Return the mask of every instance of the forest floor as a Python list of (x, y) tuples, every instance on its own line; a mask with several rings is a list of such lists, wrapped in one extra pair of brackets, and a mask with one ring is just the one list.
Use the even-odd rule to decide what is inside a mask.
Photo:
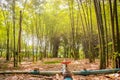
[[(0, 58), (0, 71), (7, 71), (5, 70), (14, 71), (18, 70), (23, 71), (30, 71), (36, 69), (36, 68), (40, 70), (41, 71), (57, 71), (62, 69), (62, 64), (60, 62), (64, 61), (63, 60), (62, 58), (46, 59), (41, 60), (43, 61), (39, 61), (32, 63), (34, 62), (27, 62), (29, 61), (23, 62), (22, 62), (20, 66), (17, 68), (13, 68), (13, 62), (6, 62), (4, 59)], [(61, 77), (57, 75), (51, 76), (33, 75), (27, 74), (26, 74), (0, 74), (0, 80), (62, 80), (62, 78)], [(90, 62), (86, 59), (80, 60), (76, 60), (76, 61), (71, 59), (67, 59), (67, 61), (71, 61), (71, 62), (68, 66), (70, 71), (75, 71), (79, 70), (79, 71), (84, 69), (91, 70), (98, 70), (99, 68), (99, 60), (96, 60), (95, 63), (88, 63)], [(119, 74), (115, 73), (113, 74), (107, 74), (91, 75), (86, 76), (78, 75), (73, 75), (73, 77), (74, 79), (72, 80), (120, 80), (120, 78)], [(59, 63), (54, 63), (57, 62)], [(60, 79), (57, 79), (58, 78)]]

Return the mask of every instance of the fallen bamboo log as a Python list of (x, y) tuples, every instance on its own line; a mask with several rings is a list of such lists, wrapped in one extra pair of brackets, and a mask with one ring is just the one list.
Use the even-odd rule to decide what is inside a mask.
[(0, 74), (28, 74), (41, 75), (53, 75), (58, 74), (63, 72), (61, 71), (38, 71), (35, 70), (31, 71), (0, 71)]
[[(73, 71), (71, 72), (75, 75), (85, 75), (83, 76), (87, 75), (91, 75), (102, 74), (108, 74), (115, 73), (119, 71), (120, 71), (120, 68), (117, 68), (113, 69), (108, 69), (94, 70), (85, 70), (77, 71)], [(32, 71), (0, 71), (0, 74), (28, 74), (41, 75), (53, 75), (62, 73), (62, 71), (44, 71), (34, 70)]]
[(90, 75), (103, 74), (107, 74), (118, 73), (116, 72), (120, 71), (120, 68), (117, 68), (113, 69), (107, 69), (95, 70), (88, 70), (76, 71), (71, 72), (76, 75)]

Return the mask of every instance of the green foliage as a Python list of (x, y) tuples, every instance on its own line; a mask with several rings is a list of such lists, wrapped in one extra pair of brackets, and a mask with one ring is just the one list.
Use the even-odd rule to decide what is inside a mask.
[(44, 64), (57, 64), (62, 62), (62, 60), (57, 61), (57, 60), (53, 61), (45, 61)]
[(79, 51), (79, 58), (81, 59), (85, 59), (85, 55), (83, 51), (81, 51), (83, 50)]
[[(77, 1), (75, 0), (16, 0), (16, 4), (15, 8), (16, 14), (15, 13), (16, 29), (16, 48), (17, 50), (18, 42), (19, 20), (20, 14), (20, 9), (22, 12), (22, 31), (21, 46), (21, 50), (32, 51), (28, 53), (31, 59), (36, 56), (38, 57), (52, 57), (53, 46), (55, 42), (55, 39), (59, 39), (57, 40), (61, 42), (60, 43), (58, 51), (58, 56), (63, 57), (65, 51), (68, 52), (69, 57), (74, 57), (70, 55), (73, 50), (70, 49), (74, 46), (71, 45), (75, 44), (74, 48), (75, 48), (79, 46), (79, 50), (81, 47), (80, 45), (86, 40), (87, 42), (84, 44), (88, 46), (90, 45), (87, 45), (90, 38), (90, 33), (89, 29), (91, 28), (91, 24), (92, 24), (92, 28), (93, 38), (95, 38), (95, 40), (98, 40), (99, 39), (95, 36), (98, 36), (98, 32), (97, 22), (95, 14), (95, 10), (93, 2), (91, 4), (91, 10), (92, 14), (90, 15), (90, 0), (87, 0), (80, 3), (80, 10), (78, 9), (78, 5)], [(10, 5), (5, 9), (5, 5), (3, 8), (1, 5), (0, 10), (0, 48), (6, 49), (6, 40), (7, 42), (6, 36), (7, 34), (6, 29), (8, 25), (10, 29), (9, 36), (10, 34), (10, 52), (13, 52), (13, 26), (12, 15), (13, 17), (12, 10), (12, 5), (6, 0)], [(107, 22), (108, 36), (109, 41), (107, 44), (110, 48), (111, 46), (109, 45), (113, 45), (113, 43), (111, 39), (111, 30), (110, 25), (111, 27), (110, 20), (110, 14), (108, 0), (105, 4), (106, 18)], [(94, 46), (94, 50), (97, 50), (96, 52), (100, 52), (98, 50), (99, 49), (100, 45), (100, 43), (94, 43), (94, 40), (91, 40), (91, 44)], [(78, 58), (83, 59), (85, 58), (85, 54), (84, 52), (80, 50), (78, 53), (80, 57)], [(74, 40), (75, 42), (73, 43), (72, 29), (71, 25), (72, 21), (73, 21), (74, 25), (74, 33), (73, 35), (75, 36)], [(59, 61), (48, 62), (50, 61), (44, 63), (47, 64), (55, 64), (61, 62)], [(120, 7), (118, 3), (118, 18), (120, 15)], [(120, 56), (118, 53), (114, 53), (114, 58), (116, 58), (116, 56)], [(38, 51), (38, 55), (36, 52), (35, 55), (35, 56), (33, 56), (33, 51)], [(24, 54), (20, 54), (20, 56), (25, 57), (27, 56), (23, 53)], [(71, 18), (70, 16), (72, 13), (73, 15), (74, 20), (73, 20)], [(4, 52), (3, 54), (4, 58), (6, 56), (6, 52)], [(70, 4), (67, 3), (71, 1), (75, 1), (69, 5)], [(102, 12), (102, 18), (103, 16), (103, 7), (101, 8)], [(73, 13), (71, 11), (72, 5), (73, 7)], [(92, 21), (88, 21), (90, 20), (90, 16), (91, 16), (92, 20), (91, 18)], [(8, 22), (6, 25), (5, 22), (8, 21)], [(83, 28), (83, 26), (85, 30), (85, 34)], [(101, 6), (103, 6), (102, 3), (101, 1)], [(5, 13), (5, 16), (2, 14)], [(89, 52), (89, 49), (86, 50)], [(46, 56), (43, 55), (46, 54)], [(77, 0), (79, 1), (81, 0)], [(88, 10), (88, 14), (87, 12)]]
[(113, 58), (116, 59), (119, 55), (120, 57), (120, 53), (116, 52), (113, 53)]
[(112, 45), (113, 43), (114, 42), (109, 42), (108, 45)]
[(120, 54), (120, 53), (116, 52), (113, 52), (112, 61), (112, 67), (115, 68), (116, 66), (116, 60), (118, 56), (119, 58)]

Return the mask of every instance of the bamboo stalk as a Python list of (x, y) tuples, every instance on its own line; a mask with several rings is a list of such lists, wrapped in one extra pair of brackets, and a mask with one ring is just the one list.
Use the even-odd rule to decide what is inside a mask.
[[(85, 75), (83, 76), (88, 75), (92, 75), (101, 74), (105, 74), (118, 73), (116, 72), (120, 71), (120, 68), (117, 68), (113, 69), (108, 69), (94, 70), (87, 70), (77, 71), (73, 71), (71, 72), (75, 75)], [(40, 75), (44, 75), (48, 76), (49, 75), (53, 75), (62, 73), (62, 71), (44, 71), (35, 70), (31, 71), (0, 71), (0, 74), (27, 74)]]

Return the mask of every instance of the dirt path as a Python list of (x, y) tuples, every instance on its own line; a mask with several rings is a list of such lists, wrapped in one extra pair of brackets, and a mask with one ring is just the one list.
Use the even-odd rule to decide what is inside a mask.
[[(34, 70), (36, 68), (40, 70), (41, 71), (56, 71), (61, 70), (62, 66), (62, 64), (61, 63), (51, 64), (45, 64), (45, 62), (50, 61), (48, 62), (52, 61), (50, 62), (55, 61), (61, 61), (64, 59), (60, 59), (56, 58), (58, 59), (45, 59), (41, 61), (35, 62), (37, 63), (27, 62), (22, 62), (20, 67), (16, 70), (22, 70), (27, 71)], [(1, 74), (0, 76), (0, 80), (57, 80), (56, 77), (60, 77), (58, 75), (52, 76), (46, 76), (38, 75), (22, 74)], [(72, 62), (68, 65), (70, 71), (76, 71), (80, 70), (78, 71), (85, 69), (90, 70), (94, 70), (99, 69), (99, 60), (95, 60), (97, 61), (94, 63), (89, 63), (89, 61), (87, 59), (74, 61), (75, 60), (69, 59), (67, 60)], [(74, 80), (120, 80), (119, 77), (119, 75), (117, 74), (105, 75), (101, 74), (103, 75), (94, 75), (84, 76), (78, 75), (74, 75), (73, 74)], [(15, 70), (10, 62), (8, 63), (10, 64), (6, 63), (0, 63), (0, 65), (4, 64), (5, 67), (0, 67), (0, 69), (1, 71), (6, 70), (11, 70), (11, 71)], [(60, 80), (62, 79), (59, 79)]]

